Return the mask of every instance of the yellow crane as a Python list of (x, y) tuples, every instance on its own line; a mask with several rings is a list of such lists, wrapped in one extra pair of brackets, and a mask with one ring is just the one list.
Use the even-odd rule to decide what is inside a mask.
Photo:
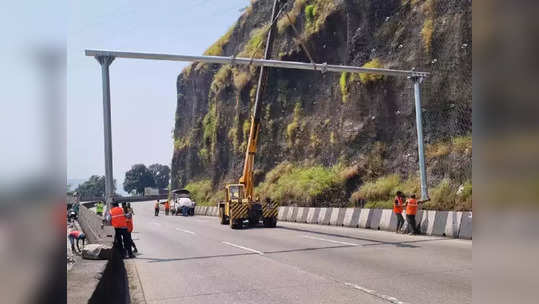
[[(261, 202), (258, 197), (254, 197), (254, 183), (253, 179), (254, 159), (257, 149), (257, 142), (260, 129), (261, 103), (261, 96), (263, 96), (265, 85), (267, 81), (269, 70), (265, 71), (264, 66), (260, 66), (260, 71), (253, 113), (251, 117), (251, 123), (242, 176), (239, 179), (239, 183), (235, 184), (229, 184), (225, 186), (225, 200), (218, 204), (219, 210), (219, 216), (221, 224), (230, 224), (231, 228), (235, 229), (242, 228), (244, 220), (248, 220), (250, 226), (255, 226), (262, 220), (265, 227), (275, 227), (277, 222), (278, 204), (271, 201)], [(265, 50), (264, 59), (270, 58), (273, 41), (273, 36), (275, 25), (280, 9), (280, 2), (283, 0), (275, 0), (273, 7), (271, 20), (272, 20), (268, 33)]]

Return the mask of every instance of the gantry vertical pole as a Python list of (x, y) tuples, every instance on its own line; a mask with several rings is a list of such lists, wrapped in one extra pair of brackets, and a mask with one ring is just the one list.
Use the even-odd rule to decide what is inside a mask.
[(115, 58), (111, 56), (95, 56), (96, 60), (100, 63), (102, 71), (103, 108), (104, 138), (105, 171), (105, 197), (107, 208), (107, 210), (110, 210), (113, 199), (114, 192), (113, 185), (112, 151), (111, 119), (110, 91), (109, 67)]
[(422, 121), (421, 98), (420, 85), (424, 78), (421, 77), (415, 76), (410, 78), (414, 84), (414, 92), (415, 104), (416, 120), (417, 136), (418, 148), (419, 164), (421, 184), (421, 199), (424, 200), (428, 198), (427, 180), (426, 171), (424, 152), (424, 143)]

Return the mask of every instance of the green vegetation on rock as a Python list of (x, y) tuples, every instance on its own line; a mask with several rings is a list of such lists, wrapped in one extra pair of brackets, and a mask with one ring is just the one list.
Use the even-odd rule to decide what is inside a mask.
[(424, 47), (427, 52), (430, 52), (430, 47), (431, 49), (433, 30), (434, 32), (433, 19), (431, 18), (427, 18), (424, 22), (421, 32), (422, 40), (423, 38), (423, 43)]
[(191, 199), (198, 205), (211, 205), (210, 199), (212, 195), (212, 182), (208, 179), (203, 179), (203, 180), (192, 182), (186, 185), (184, 188), (191, 192)]
[(233, 32), (235, 25), (235, 23), (226, 33), (207, 49), (204, 53), (204, 55), (211, 56), (218, 56), (223, 55), (224, 49), (223, 51), (224, 46), (228, 43)]
[[(378, 74), (364, 73), (360, 73), (359, 76), (361, 83), (365, 85), (369, 83), (375, 82), (378, 80), (384, 79), (382, 78), (385, 76)], [(383, 66), (380, 61), (379, 59), (375, 58), (363, 65), (362, 67), (367, 68), (383, 68)]]

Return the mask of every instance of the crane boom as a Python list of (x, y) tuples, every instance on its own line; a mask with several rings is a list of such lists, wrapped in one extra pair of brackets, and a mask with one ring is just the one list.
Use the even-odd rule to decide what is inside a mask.
[[(253, 112), (251, 118), (251, 122), (247, 147), (242, 175), (239, 180), (239, 183), (245, 185), (245, 194), (247, 198), (254, 199), (253, 195), (254, 189), (253, 173), (254, 167), (254, 159), (257, 149), (258, 136), (260, 131), (261, 99), (264, 95), (265, 88), (270, 70), (265, 68), (265, 67), (261, 65), (257, 88)], [(275, 0), (273, 7), (270, 27), (268, 32), (264, 56), (264, 59), (270, 59), (273, 42), (275, 27), (275, 18), (277, 17), (281, 0)]]

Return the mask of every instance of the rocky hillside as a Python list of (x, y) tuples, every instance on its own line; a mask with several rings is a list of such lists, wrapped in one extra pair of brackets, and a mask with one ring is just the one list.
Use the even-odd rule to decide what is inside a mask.
[[(385, 201), (396, 186), (416, 191), (418, 166), (414, 103), (412, 81), (404, 78), (277, 69), (272, 69), (263, 103), (263, 115), (255, 175), (260, 193), (284, 203), (345, 205), (349, 203)], [(278, 21), (272, 57), (276, 59), (309, 62), (308, 58), (296, 40), (302, 38), (315, 62), (426, 71), (432, 74), (424, 81), (422, 93), (425, 140), (427, 144), (429, 186), (438, 197), (452, 196), (446, 208), (470, 208), (471, 198), (457, 199), (463, 191), (471, 193), (471, 147), (472, 71), (471, 0), (288, 0), (284, 15)], [(172, 164), (172, 187), (204, 188), (203, 202), (217, 199), (217, 191), (224, 183), (237, 181), (241, 173), (251, 110), (254, 100), (258, 70), (254, 67), (194, 63), (177, 76), (178, 93)], [(206, 51), (207, 55), (262, 57), (273, 0), (255, 0), (228, 32)], [(275, 188), (287, 185), (285, 177), (294, 181), (305, 179), (295, 190)], [(316, 184), (325, 178), (329, 179), (323, 185)], [(367, 191), (369, 187), (376, 189), (376, 194)]]

